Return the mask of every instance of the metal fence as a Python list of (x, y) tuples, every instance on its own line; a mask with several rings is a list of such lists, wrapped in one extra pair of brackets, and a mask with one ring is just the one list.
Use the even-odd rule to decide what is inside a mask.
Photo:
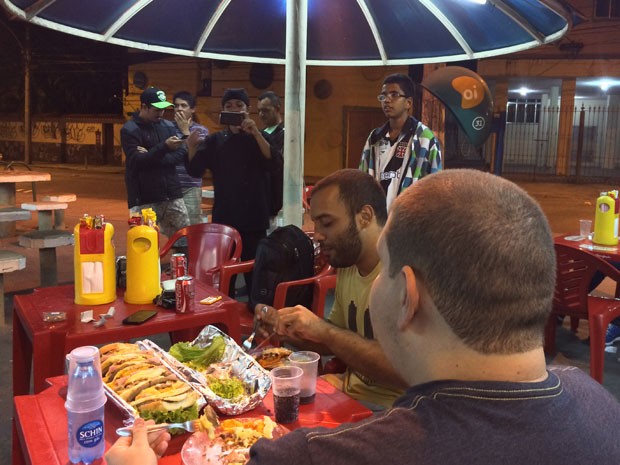
[[(570, 108), (548, 107), (539, 107), (531, 111), (530, 116), (525, 118), (526, 122), (517, 122), (507, 121), (504, 139), (502, 174), (514, 174), (525, 175), (533, 180), (538, 176), (555, 176), (563, 173), (558, 164), (565, 162), (558, 159), (558, 147), (568, 142), (570, 156), (567, 162), (567, 178), (577, 181), (602, 181), (620, 177), (620, 107), (588, 107), (583, 106)], [(569, 128), (560, 128), (561, 121), (572, 122), (572, 138), (568, 141), (559, 141), (559, 135), (569, 133)], [(511, 119), (510, 112), (507, 119)]]

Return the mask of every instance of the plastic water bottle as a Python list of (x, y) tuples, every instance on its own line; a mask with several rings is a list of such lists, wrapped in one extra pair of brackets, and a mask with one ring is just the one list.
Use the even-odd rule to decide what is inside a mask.
[(104, 408), (106, 400), (104, 392), (100, 370), (99, 350), (95, 346), (85, 346), (74, 349), (69, 356), (69, 363), (67, 399), (65, 404), (68, 418), (68, 428), (69, 460), (73, 463), (81, 462), (88, 464), (103, 456), (105, 449), (104, 430)]

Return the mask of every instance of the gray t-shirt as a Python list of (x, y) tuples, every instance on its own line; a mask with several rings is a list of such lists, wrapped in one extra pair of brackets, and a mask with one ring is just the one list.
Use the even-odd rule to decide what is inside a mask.
[(548, 368), (549, 376), (544, 382), (534, 383), (438, 381), (410, 388), (390, 409), (355, 424), (343, 425), (334, 429), (298, 429), (276, 441), (260, 440), (252, 447), (250, 464), (293, 464), (297, 465), (314, 464), (363, 465), (368, 464), (393, 465), (402, 464), (431, 465), (457, 463), (461, 465), (499, 464), (504, 465), (574, 465), (612, 463), (620, 456), (620, 405), (612, 395), (577, 368), (554, 366)]

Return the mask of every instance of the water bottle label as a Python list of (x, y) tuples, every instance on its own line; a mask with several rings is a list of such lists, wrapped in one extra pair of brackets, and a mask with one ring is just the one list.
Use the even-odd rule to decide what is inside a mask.
[(79, 444), (84, 447), (91, 448), (97, 446), (102, 440), (104, 436), (104, 428), (102, 420), (93, 420), (81, 426), (76, 433), (76, 438)]

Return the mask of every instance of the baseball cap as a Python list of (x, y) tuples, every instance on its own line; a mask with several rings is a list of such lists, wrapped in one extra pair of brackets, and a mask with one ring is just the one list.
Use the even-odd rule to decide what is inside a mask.
[(173, 106), (173, 104), (166, 101), (166, 97), (165, 93), (161, 90), (155, 87), (151, 87), (142, 92), (140, 99), (141, 103), (149, 105), (159, 109), (164, 109)]
[(224, 106), (225, 103), (230, 100), (235, 99), (242, 101), (249, 107), (249, 96), (244, 88), (228, 88), (224, 93), (221, 101), (221, 105)]

